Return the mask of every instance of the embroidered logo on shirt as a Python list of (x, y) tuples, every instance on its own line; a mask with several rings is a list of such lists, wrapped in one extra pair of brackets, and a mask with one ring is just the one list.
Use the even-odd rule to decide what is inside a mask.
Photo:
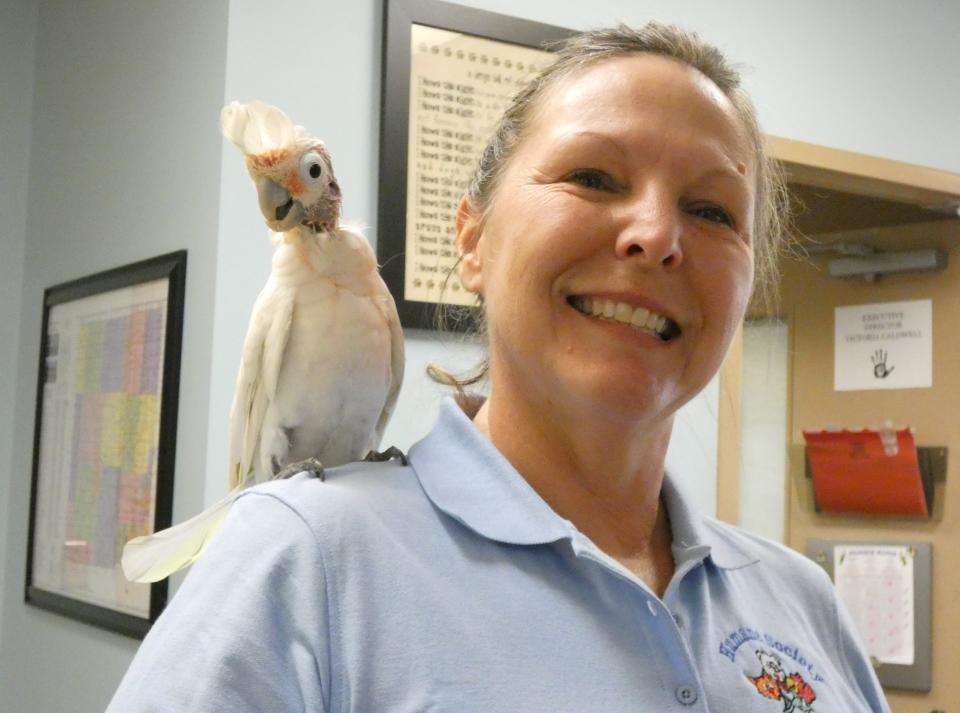
[(813, 703), (816, 699), (815, 691), (803, 678), (798, 672), (787, 674), (783, 667), (780, 656), (759, 648), (756, 652), (761, 668), (760, 676), (746, 676), (755, 686), (759, 694), (769, 699), (779, 701), (783, 704), (783, 713), (814, 713)]
[[(742, 627), (726, 637), (719, 647), (719, 652), (735, 664), (739, 658), (742, 673), (760, 696), (781, 703), (783, 713), (816, 713), (813, 704), (818, 695), (808, 681), (819, 682), (824, 680), (812, 663), (800, 651), (798, 647), (784, 643), (772, 636), (746, 627)], [(805, 671), (802, 675), (798, 669)]]

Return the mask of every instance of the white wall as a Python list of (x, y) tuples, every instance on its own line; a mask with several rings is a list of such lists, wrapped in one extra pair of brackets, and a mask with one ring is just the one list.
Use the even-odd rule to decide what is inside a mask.
[[(20, 314), (24, 259), (33, 87), (33, 72), (37, 11), (34, 3), (28, 0), (14, 0), (0, 4), (0, 287), (0, 404), (13, 404), (16, 381)], [(10, 479), (8, 475), (14, 441), (14, 408), (0, 406), (0, 532), (10, 517)], [(13, 572), (8, 577), (6, 535), (0, 533), (0, 614), (3, 610), (8, 581), (18, 579)], [(4, 620), (0, 615), (0, 652), (4, 646)], [(0, 691), (7, 690), (4, 678), (0, 673)]]
[[(3, 359), (9, 359), (8, 339), (14, 338), (17, 371), (14, 409), (4, 406), (3, 419), (13, 421), (12, 437), (2, 433), (3, 441), (15, 443), (0, 466), (6, 516), (0, 523), (0, 540), (4, 550), (0, 708), (6, 713), (49, 713), (102, 711), (135, 650), (137, 642), (23, 604), (33, 422), (43, 288), (86, 274), (182, 248), (189, 249), (179, 425), (175, 513), (193, 511), (202, 500), (203, 481), (189, 476), (203, 471), (206, 449), (205, 439), (218, 207), (220, 149), (216, 119), (223, 87), (227, 2), (179, 3), (127, 3), (104, 0), (39, 2), (35, 64), (21, 54), (12, 58), (14, 74), (33, 72), (35, 83), (29, 181), (23, 175), (14, 192), (21, 204), (25, 185), (30, 186), (24, 243), (21, 239), (22, 286), (19, 319), (10, 319), (4, 304)], [(4, 61), (8, 28), (29, 38), (30, 23), (8, 26), (4, 9)], [(16, 241), (11, 245), (12, 271), (17, 269)], [(10, 179), (4, 152), (3, 181)], [(2, 105), (10, 98), (5, 78)]]
[(671, 22), (696, 30), (741, 66), (746, 86), (758, 107), (761, 123), (768, 133), (838, 148), (960, 172), (960, 142), (956, 138), (960, 99), (956, 69), (960, 56), (960, 4), (952, 0), (808, 0), (768, 2), (761, 0), (685, 0), (643, 0), (596, 0), (565, 3), (552, 0), (460, 0), (462, 4), (583, 30), (621, 20), (635, 25), (651, 20)]
[[(21, 112), (12, 121), (14, 138), (25, 142), (32, 131), (29, 183), (22, 182), (26, 155), (3, 160), (0, 179), (14, 178), (14, 196), (0, 206), (22, 207), (23, 186), (29, 185), (29, 212), (9, 251), (16, 265), (18, 244), (23, 267), (4, 288), (15, 295), (0, 311), (18, 341), (0, 344), (0, 387), (15, 386), (15, 404), (0, 417), (0, 506), (2, 592), (0, 596), (0, 706), (5, 712), (101, 711), (135, 649), (135, 642), (22, 605), (30, 458), (28, 444), (31, 438), (42, 288), (73, 277), (182, 247), (190, 250), (174, 517), (182, 517), (223, 493), (227, 412), (249, 308), (269, 269), (269, 247), (239, 155), (219, 138), (216, 118), (224, 100), (257, 98), (278, 104), (328, 142), (345, 196), (344, 216), (375, 226), (379, 93), (380, 1), (231, 0), (201, 3), (40, 0), (36, 65), (29, 63), (30, 19), (13, 24), (20, 44), (2, 46), (4, 68), (10, 53), (15, 79), (3, 74), (3, 105), (8, 87), (35, 86), (34, 120), (28, 127)], [(960, 172), (960, 143), (952, 138), (960, 102), (949, 75), (956, 63), (960, 5), (934, 0), (909, 4), (891, 1), (772, 3), (762, 1), (594, 0), (590, 3), (558, 3), (551, 0), (463, 0), (474, 6), (577, 28), (653, 18), (693, 26), (746, 65), (747, 79), (768, 132)], [(396, 416), (384, 440), (405, 448), (426, 430), (440, 389), (426, 384), (421, 371), (428, 360), (467, 364), (477, 349), (438, 345), (430, 334), (408, 333), (408, 375)], [(6, 0), (3, 19), (29, 8), (26, 0)], [(706, 401), (692, 420), (703, 419), (708, 431), (716, 408)], [(716, 436), (706, 433), (701, 441), (708, 463)], [(16, 381), (2, 367), (16, 363)], [(4, 107), (1, 138), (9, 131)]]

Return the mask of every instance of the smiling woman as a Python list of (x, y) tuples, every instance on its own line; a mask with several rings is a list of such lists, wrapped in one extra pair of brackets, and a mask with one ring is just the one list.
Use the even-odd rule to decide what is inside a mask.
[[(579, 425), (576, 432), (604, 451), (603, 440), (636, 445), (636, 458), (623, 466), (631, 474), (667, 445), (672, 414), (712, 379), (743, 315), (752, 284), (756, 160), (732, 105), (701, 72), (668, 57), (638, 55), (606, 60), (560, 80), (539, 99), (540, 108), (498, 179), (492, 196), (483, 212), (465, 197), (458, 216), (461, 284), (483, 297), (489, 325), (492, 394), (479, 419), (496, 410), (503, 392), (506, 402), (549, 411), (551, 424), (564, 418)], [(641, 309), (648, 313), (641, 328), (629, 323)], [(663, 326), (659, 334), (646, 329), (646, 319)], [(605, 308), (604, 317), (592, 315), (594, 301)], [(583, 424), (597, 424), (600, 432), (588, 435)], [(610, 428), (610, 419), (620, 421), (625, 431)]]
[(483, 302), (489, 342), (489, 397), (446, 399), (435, 429), (411, 449), (407, 463), (357, 464), (328, 470), (325, 483), (305, 476), (253, 488), (239, 499), (226, 525), (147, 639), (110, 710), (352, 711), (664, 711), (677, 709), (750, 712), (888, 712), (879, 684), (825, 573), (799, 554), (698, 514), (683, 491), (684, 473), (665, 473), (664, 461), (676, 411), (714, 376), (742, 318), (756, 278), (768, 279), (779, 238), (783, 188), (763, 153), (759, 130), (738, 78), (717, 50), (678, 28), (652, 25), (584, 33), (559, 50), (557, 61), (517, 96), (488, 147), (456, 217), (460, 280)]

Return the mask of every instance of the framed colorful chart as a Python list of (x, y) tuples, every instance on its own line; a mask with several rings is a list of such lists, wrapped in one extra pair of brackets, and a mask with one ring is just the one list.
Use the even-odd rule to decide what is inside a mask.
[(48, 288), (44, 297), (35, 433), (25, 598), (30, 604), (141, 639), (166, 604), (167, 581), (150, 585), (127, 582), (118, 563), (126, 540), (170, 526), (186, 265), (186, 251), (180, 251)]
[(456, 208), (489, 136), (514, 93), (535, 73), (552, 60), (546, 45), (569, 36), (570, 30), (431, 0), (385, 0), (377, 245), (382, 274), (394, 297), (403, 326), (431, 328), (436, 305), (472, 306), (475, 297), (465, 291), (451, 272), (456, 262), (454, 239)]

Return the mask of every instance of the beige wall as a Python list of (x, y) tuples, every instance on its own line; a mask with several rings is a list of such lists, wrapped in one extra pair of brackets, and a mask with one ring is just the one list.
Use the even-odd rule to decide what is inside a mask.
[[(933, 688), (929, 694), (891, 690), (887, 692), (894, 713), (928, 713), (933, 709), (955, 710), (958, 700), (956, 674), (960, 667), (960, 510), (960, 328), (960, 223), (952, 223), (877, 231), (882, 246), (938, 246), (949, 250), (949, 267), (943, 272), (885, 276), (872, 285), (860, 280), (840, 280), (828, 277), (825, 256), (803, 263), (791, 260), (785, 267), (783, 283), (783, 312), (790, 325), (789, 456), (787, 544), (803, 552), (807, 538), (862, 540), (917, 540), (933, 544)], [(819, 429), (830, 423), (849, 427), (878, 425), (887, 419), (913, 427), (918, 445), (948, 447), (947, 483), (937, 483), (933, 517), (927, 521), (819, 515), (814, 511), (810, 481), (805, 478), (801, 430)], [(838, 392), (833, 390), (833, 313), (836, 306), (908, 300), (931, 299), (933, 303), (933, 389)]]

